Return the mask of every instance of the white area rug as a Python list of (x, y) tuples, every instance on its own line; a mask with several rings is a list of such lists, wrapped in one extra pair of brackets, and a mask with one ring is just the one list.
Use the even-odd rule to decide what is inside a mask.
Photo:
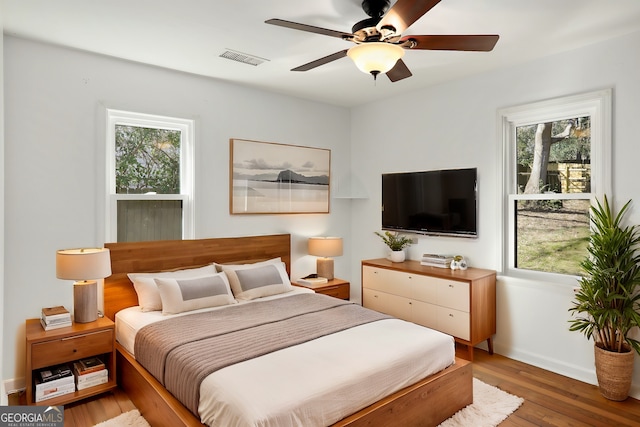
[[(452, 417), (441, 423), (439, 427), (495, 427), (508, 417), (512, 413), (524, 402), (524, 399), (510, 394), (474, 378), (473, 381), (473, 391), (474, 403), (455, 413)], [(146, 420), (141, 416), (138, 410), (132, 410), (116, 417), (98, 424), (94, 427), (150, 427)]]
[(94, 427), (151, 427), (148, 423), (141, 415), (138, 410), (131, 410), (116, 417), (95, 425)]
[(524, 399), (510, 394), (474, 378), (473, 381), (473, 404), (472, 404), (461, 410), (448, 419), (441, 423), (439, 427), (495, 427), (508, 417), (512, 413), (524, 402)]

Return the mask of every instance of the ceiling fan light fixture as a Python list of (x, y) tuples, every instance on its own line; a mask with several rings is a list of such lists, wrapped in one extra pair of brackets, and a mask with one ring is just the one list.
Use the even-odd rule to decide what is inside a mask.
[(347, 55), (351, 58), (359, 69), (366, 74), (371, 74), (375, 77), (380, 73), (385, 73), (392, 69), (400, 58), (404, 55), (404, 49), (396, 45), (383, 42), (368, 42), (354, 46), (347, 51)]

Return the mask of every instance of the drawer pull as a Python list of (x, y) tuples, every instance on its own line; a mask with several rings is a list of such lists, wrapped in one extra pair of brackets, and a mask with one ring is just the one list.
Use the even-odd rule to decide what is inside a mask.
[(450, 312), (449, 317), (454, 317), (453, 314), (452, 315)]
[(106, 331), (98, 331), (96, 332), (87, 333), (80, 335), (78, 335), (62, 338), (61, 341), (72, 340), (89, 336), (93, 335), (98, 334), (104, 333)]
[(455, 287), (451, 284), (447, 285), (451, 288)]

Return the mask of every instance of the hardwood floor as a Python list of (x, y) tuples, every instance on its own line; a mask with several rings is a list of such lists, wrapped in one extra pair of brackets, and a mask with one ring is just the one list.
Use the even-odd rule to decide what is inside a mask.
[(65, 420), (64, 427), (90, 427), (96, 424), (109, 419), (136, 408), (124, 391), (117, 389), (115, 391), (103, 394), (95, 397), (71, 404), (65, 405), (64, 412)]
[(475, 378), (525, 399), (523, 405), (500, 425), (501, 427), (544, 426), (592, 426), (596, 427), (625, 426), (640, 426), (640, 401), (630, 398), (622, 402), (609, 401), (600, 395), (597, 387), (534, 367), (496, 354), (490, 355), (484, 351), (476, 351), (474, 355), (473, 369)]
[[(505, 357), (497, 354), (491, 355), (481, 350), (475, 350), (473, 366), (474, 376), (484, 382), (526, 399), (522, 406), (499, 426), (503, 427), (554, 426), (560, 427), (579, 426), (609, 427), (614, 426), (640, 426), (640, 401), (630, 398), (623, 402), (615, 402), (607, 400), (600, 395), (597, 387), (540, 369)], [(136, 408), (123, 391), (117, 390), (91, 399), (65, 406), (65, 427), (88, 427)]]

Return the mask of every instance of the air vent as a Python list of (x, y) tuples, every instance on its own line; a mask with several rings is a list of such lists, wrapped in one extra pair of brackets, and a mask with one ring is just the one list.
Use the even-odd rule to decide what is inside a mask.
[(226, 51), (219, 55), (220, 57), (232, 60), (238, 62), (255, 66), (259, 65), (264, 62), (269, 60), (244, 53), (228, 49)]

